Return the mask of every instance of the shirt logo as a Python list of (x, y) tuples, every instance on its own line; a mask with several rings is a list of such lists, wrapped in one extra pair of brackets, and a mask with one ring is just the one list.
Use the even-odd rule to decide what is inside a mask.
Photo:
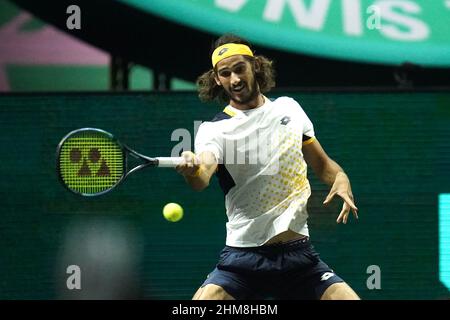
[(328, 272), (324, 273), (321, 277), (320, 281), (325, 281), (334, 276), (335, 274), (331, 272)]
[(287, 125), (291, 120), (290, 117), (286, 116), (284, 116), (281, 120), (281, 124), (283, 125)]

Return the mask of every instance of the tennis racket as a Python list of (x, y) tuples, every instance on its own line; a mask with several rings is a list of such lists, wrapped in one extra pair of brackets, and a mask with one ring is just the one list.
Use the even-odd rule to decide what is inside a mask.
[[(103, 130), (95, 128), (82, 128), (73, 131), (68, 134), (62, 139), (57, 148), (57, 172), (62, 183), (67, 189), (82, 196), (95, 196), (103, 194), (110, 191), (123, 181), (127, 176), (144, 168), (149, 167), (175, 167), (182, 162), (183, 157), (157, 157), (153, 158), (142, 155), (121, 143), (111, 134)], [(139, 164), (133, 167), (129, 167), (130, 156), (139, 160)]]

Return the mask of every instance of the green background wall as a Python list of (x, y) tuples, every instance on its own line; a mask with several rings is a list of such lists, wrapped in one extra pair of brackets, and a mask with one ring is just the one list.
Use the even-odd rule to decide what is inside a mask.
[[(193, 134), (195, 121), (210, 119), (221, 107), (199, 103), (195, 93), (182, 92), (169, 94), (14, 94), (0, 95), (0, 141), (1, 145), (0, 186), (0, 299), (38, 299), (85, 298), (103, 283), (110, 283), (111, 292), (120, 292), (123, 288), (113, 286), (122, 281), (130, 286), (128, 296), (149, 299), (189, 299), (214, 266), (225, 239), (225, 214), (222, 194), (216, 182), (201, 194), (190, 190), (179, 175), (171, 169), (146, 170), (131, 176), (113, 192), (97, 198), (82, 198), (68, 192), (61, 186), (55, 173), (55, 150), (60, 139), (71, 130), (82, 127), (97, 127), (111, 132), (138, 152), (151, 155), (168, 155), (178, 141), (170, 141), (173, 129), (186, 128)], [(272, 97), (288, 94), (297, 99), (315, 124), (316, 134), (328, 154), (345, 168), (351, 179), (360, 215), (359, 222), (352, 219), (348, 225), (336, 225), (335, 220), (340, 210), (340, 200), (325, 209), (321, 204), (329, 190), (310, 174), (313, 192), (309, 204), (311, 237), (322, 258), (365, 299), (440, 299), (449, 297), (448, 290), (439, 283), (438, 208), (438, 193), (450, 193), (449, 148), (450, 92), (390, 93), (276, 92)], [(161, 211), (166, 202), (178, 202), (185, 208), (185, 218), (177, 223), (170, 223), (163, 219)], [(71, 264), (79, 264), (82, 271), (82, 291), (66, 290), (66, 267)], [(370, 290), (366, 288), (367, 268), (370, 264), (381, 267), (381, 290)], [(114, 273), (114, 266), (126, 265), (120, 281), (104, 275)], [(95, 252), (86, 242), (93, 234), (103, 241)], [(95, 257), (97, 262), (88, 266), (89, 257)]]

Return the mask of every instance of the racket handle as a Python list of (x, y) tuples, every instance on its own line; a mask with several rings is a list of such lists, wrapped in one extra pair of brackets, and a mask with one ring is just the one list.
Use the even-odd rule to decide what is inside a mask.
[(155, 158), (158, 160), (158, 167), (175, 167), (180, 164), (183, 160), (183, 158), (181, 157), (159, 157)]

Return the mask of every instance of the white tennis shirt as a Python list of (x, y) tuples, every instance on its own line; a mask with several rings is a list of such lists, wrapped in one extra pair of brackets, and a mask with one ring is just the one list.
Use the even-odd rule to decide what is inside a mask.
[(309, 235), (307, 223), (308, 214), (306, 207), (311, 191), (307, 175), (307, 166), (302, 154), (302, 146), (314, 141), (314, 129), (311, 122), (299, 104), (293, 98), (281, 97), (273, 101), (264, 97), (265, 103), (256, 109), (241, 111), (229, 105), (212, 120), (201, 124), (195, 137), (195, 151), (197, 155), (205, 151), (211, 151), (216, 157), (219, 164), (217, 172), (219, 183), (225, 195), (225, 205), (228, 218), (226, 244), (235, 247), (245, 247), (260, 246), (276, 235), (289, 229), (304, 235)]

